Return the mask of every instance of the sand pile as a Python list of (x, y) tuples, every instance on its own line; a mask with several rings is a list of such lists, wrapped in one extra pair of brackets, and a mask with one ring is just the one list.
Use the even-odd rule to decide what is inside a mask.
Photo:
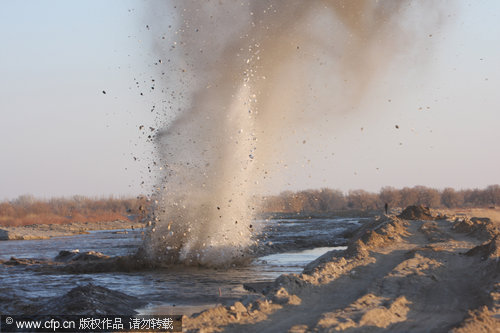
[(466, 255), (472, 256), (479, 255), (483, 260), (488, 259), (496, 259), (500, 258), (500, 236), (498, 233), (492, 240), (481, 245), (473, 248), (467, 252), (466, 251)]
[(419, 206), (409, 206), (403, 210), (403, 211), (398, 217), (402, 219), (409, 220), (434, 220), (435, 218), (431, 213), (429, 208), (421, 205), (417, 205)]
[(457, 232), (464, 233), (482, 240), (486, 240), (490, 239), (499, 233), (498, 228), (493, 224), (489, 218), (476, 218), (474, 217), (470, 219), (466, 217), (462, 219), (456, 218), (454, 222), (453, 229)]

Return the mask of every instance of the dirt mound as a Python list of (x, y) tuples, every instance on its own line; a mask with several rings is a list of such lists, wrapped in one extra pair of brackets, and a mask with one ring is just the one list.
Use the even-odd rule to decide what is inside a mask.
[(335, 330), (339, 331), (348, 329), (369, 327), (386, 328), (394, 323), (403, 322), (407, 319), (407, 315), (410, 309), (407, 305), (411, 303), (403, 296), (396, 299), (391, 299), (378, 296), (371, 294), (367, 294), (348, 306), (347, 308), (324, 314), (318, 322), (318, 328), (331, 331)]
[(454, 222), (453, 229), (454, 231), (462, 233), (466, 233), (471, 236), (475, 237), (482, 240), (489, 240), (499, 234), (500, 232), (494, 225), (489, 218), (470, 218), (472, 219), (464, 218), (462, 219), (456, 218)]
[(444, 242), (449, 240), (450, 236), (445, 233), (441, 231), (436, 222), (426, 222), (422, 224), (422, 225), (419, 229), (420, 232), (425, 235), (427, 239), (431, 242), (435, 243), (436, 242)]
[(51, 298), (42, 305), (38, 314), (53, 314), (76, 315), (108, 315), (112, 314), (127, 315), (137, 314), (136, 309), (145, 305), (145, 302), (135, 297), (116, 291), (111, 290), (104, 287), (90, 284), (74, 288), (64, 295), (60, 297)]
[(498, 318), (495, 318), (495, 313), (489, 310), (487, 306), (484, 306), (479, 309), (469, 311), (469, 315), (459, 327), (452, 330), (451, 333), (465, 333), (488, 332), (497, 332), (500, 324)]
[(69, 261), (88, 261), (102, 259), (106, 259), (110, 258), (110, 257), (99, 252), (93, 251), (89, 251), (80, 253), (79, 250), (74, 250), (70, 251), (64, 250), (59, 252), (58, 256), (55, 257), (55, 260), (60, 261), (68, 262)]
[(359, 266), (366, 265), (375, 261), (373, 257), (370, 257), (370, 250), (379, 247), (387, 246), (392, 243), (400, 242), (407, 233), (406, 228), (408, 223), (393, 216), (376, 218), (362, 226), (355, 234), (349, 243), (348, 248), (344, 251), (330, 251), (307, 265), (302, 274), (289, 274), (280, 276), (274, 283), (275, 284), (265, 290), (269, 293), (273, 293), (283, 287), (290, 293), (294, 294), (303, 289), (312, 286), (326, 284)]
[(407, 220), (434, 220), (435, 218), (431, 213), (429, 208), (421, 205), (415, 206), (412, 206), (414, 205), (406, 207), (398, 217), (399, 218)]
[(482, 259), (488, 259), (499, 258), (500, 256), (500, 235), (497, 235), (490, 241), (482, 245), (477, 246), (465, 253), (466, 255), (471, 256), (480, 255)]
[(183, 332), (221, 332), (221, 326), (225, 326), (233, 324), (238, 324), (238, 325), (266, 320), (270, 314), (277, 310), (282, 308), (282, 305), (276, 304), (271, 301), (262, 298), (255, 301), (245, 304), (247, 302), (237, 302), (230, 306), (218, 306), (194, 315), (191, 317), (183, 317)]
[(386, 218), (376, 219), (367, 225), (368, 229), (363, 229), (353, 237), (353, 241), (359, 238), (362, 241), (365, 247), (369, 250), (374, 248), (388, 245), (390, 243), (402, 241), (403, 237), (408, 234), (406, 228), (408, 224), (395, 217), (390, 217)]

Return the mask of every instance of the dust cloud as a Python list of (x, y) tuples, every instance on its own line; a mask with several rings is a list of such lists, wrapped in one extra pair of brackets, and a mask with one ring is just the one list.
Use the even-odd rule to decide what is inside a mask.
[(154, 51), (160, 60), (165, 96), (164, 112), (166, 125), (156, 136), (162, 172), (153, 224), (144, 244), (145, 253), (150, 260), (162, 263), (182, 263), (190, 265), (224, 266), (247, 260), (255, 243), (253, 219), (258, 212), (259, 202), (254, 195), (266, 190), (270, 178), (279, 177), (285, 155), (292, 153), (286, 148), (289, 136), (304, 128), (310, 128), (336, 114), (347, 112), (357, 105), (370, 85), (376, 84), (378, 75), (384, 71), (394, 57), (412, 51), (412, 45), (418, 45), (421, 27), (438, 22), (440, 16), (430, 1), (314, 0), (207, 1), (184, 0), (160, 2), (153, 5), (148, 25), (157, 36)]

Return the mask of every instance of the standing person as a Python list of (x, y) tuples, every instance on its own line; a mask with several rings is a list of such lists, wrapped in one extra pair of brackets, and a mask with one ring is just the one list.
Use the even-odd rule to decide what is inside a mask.
[(386, 216), (388, 213), (388, 203), (385, 203), (385, 207), (384, 205), (385, 211)]

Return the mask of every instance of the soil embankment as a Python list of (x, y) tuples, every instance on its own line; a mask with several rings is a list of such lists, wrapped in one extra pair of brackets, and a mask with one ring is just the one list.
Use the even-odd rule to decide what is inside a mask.
[(263, 297), (249, 297), (229, 306), (220, 306), (183, 319), (185, 330), (191, 332), (334, 332), (338, 331), (355, 332), (496, 332), (500, 331), (500, 253), (499, 230), (487, 219), (473, 219), (449, 217), (438, 219), (431, 217), (428, 211), (416, 207), (401, 216), (415, 220), (389, 216), (375, 219), (367, 224), (356, 233), (343, 253), (333, 252), (324, 255), (307, 266), (301, 274), (283, 275), (272, 284), (263, 287)]
[(48, 239), (53, 237), (68, 236), (79, 234), (84, 234), (91, 230), (107, 230), (128, 229), (141, 228), (145, 227), (145, 223), (138, 222), (119, 220), (114, 221), (92, 222), (77, 222), (66, 224), (35, 224), (18, 227), (0, 227), (0, 240), (23, 240)]

